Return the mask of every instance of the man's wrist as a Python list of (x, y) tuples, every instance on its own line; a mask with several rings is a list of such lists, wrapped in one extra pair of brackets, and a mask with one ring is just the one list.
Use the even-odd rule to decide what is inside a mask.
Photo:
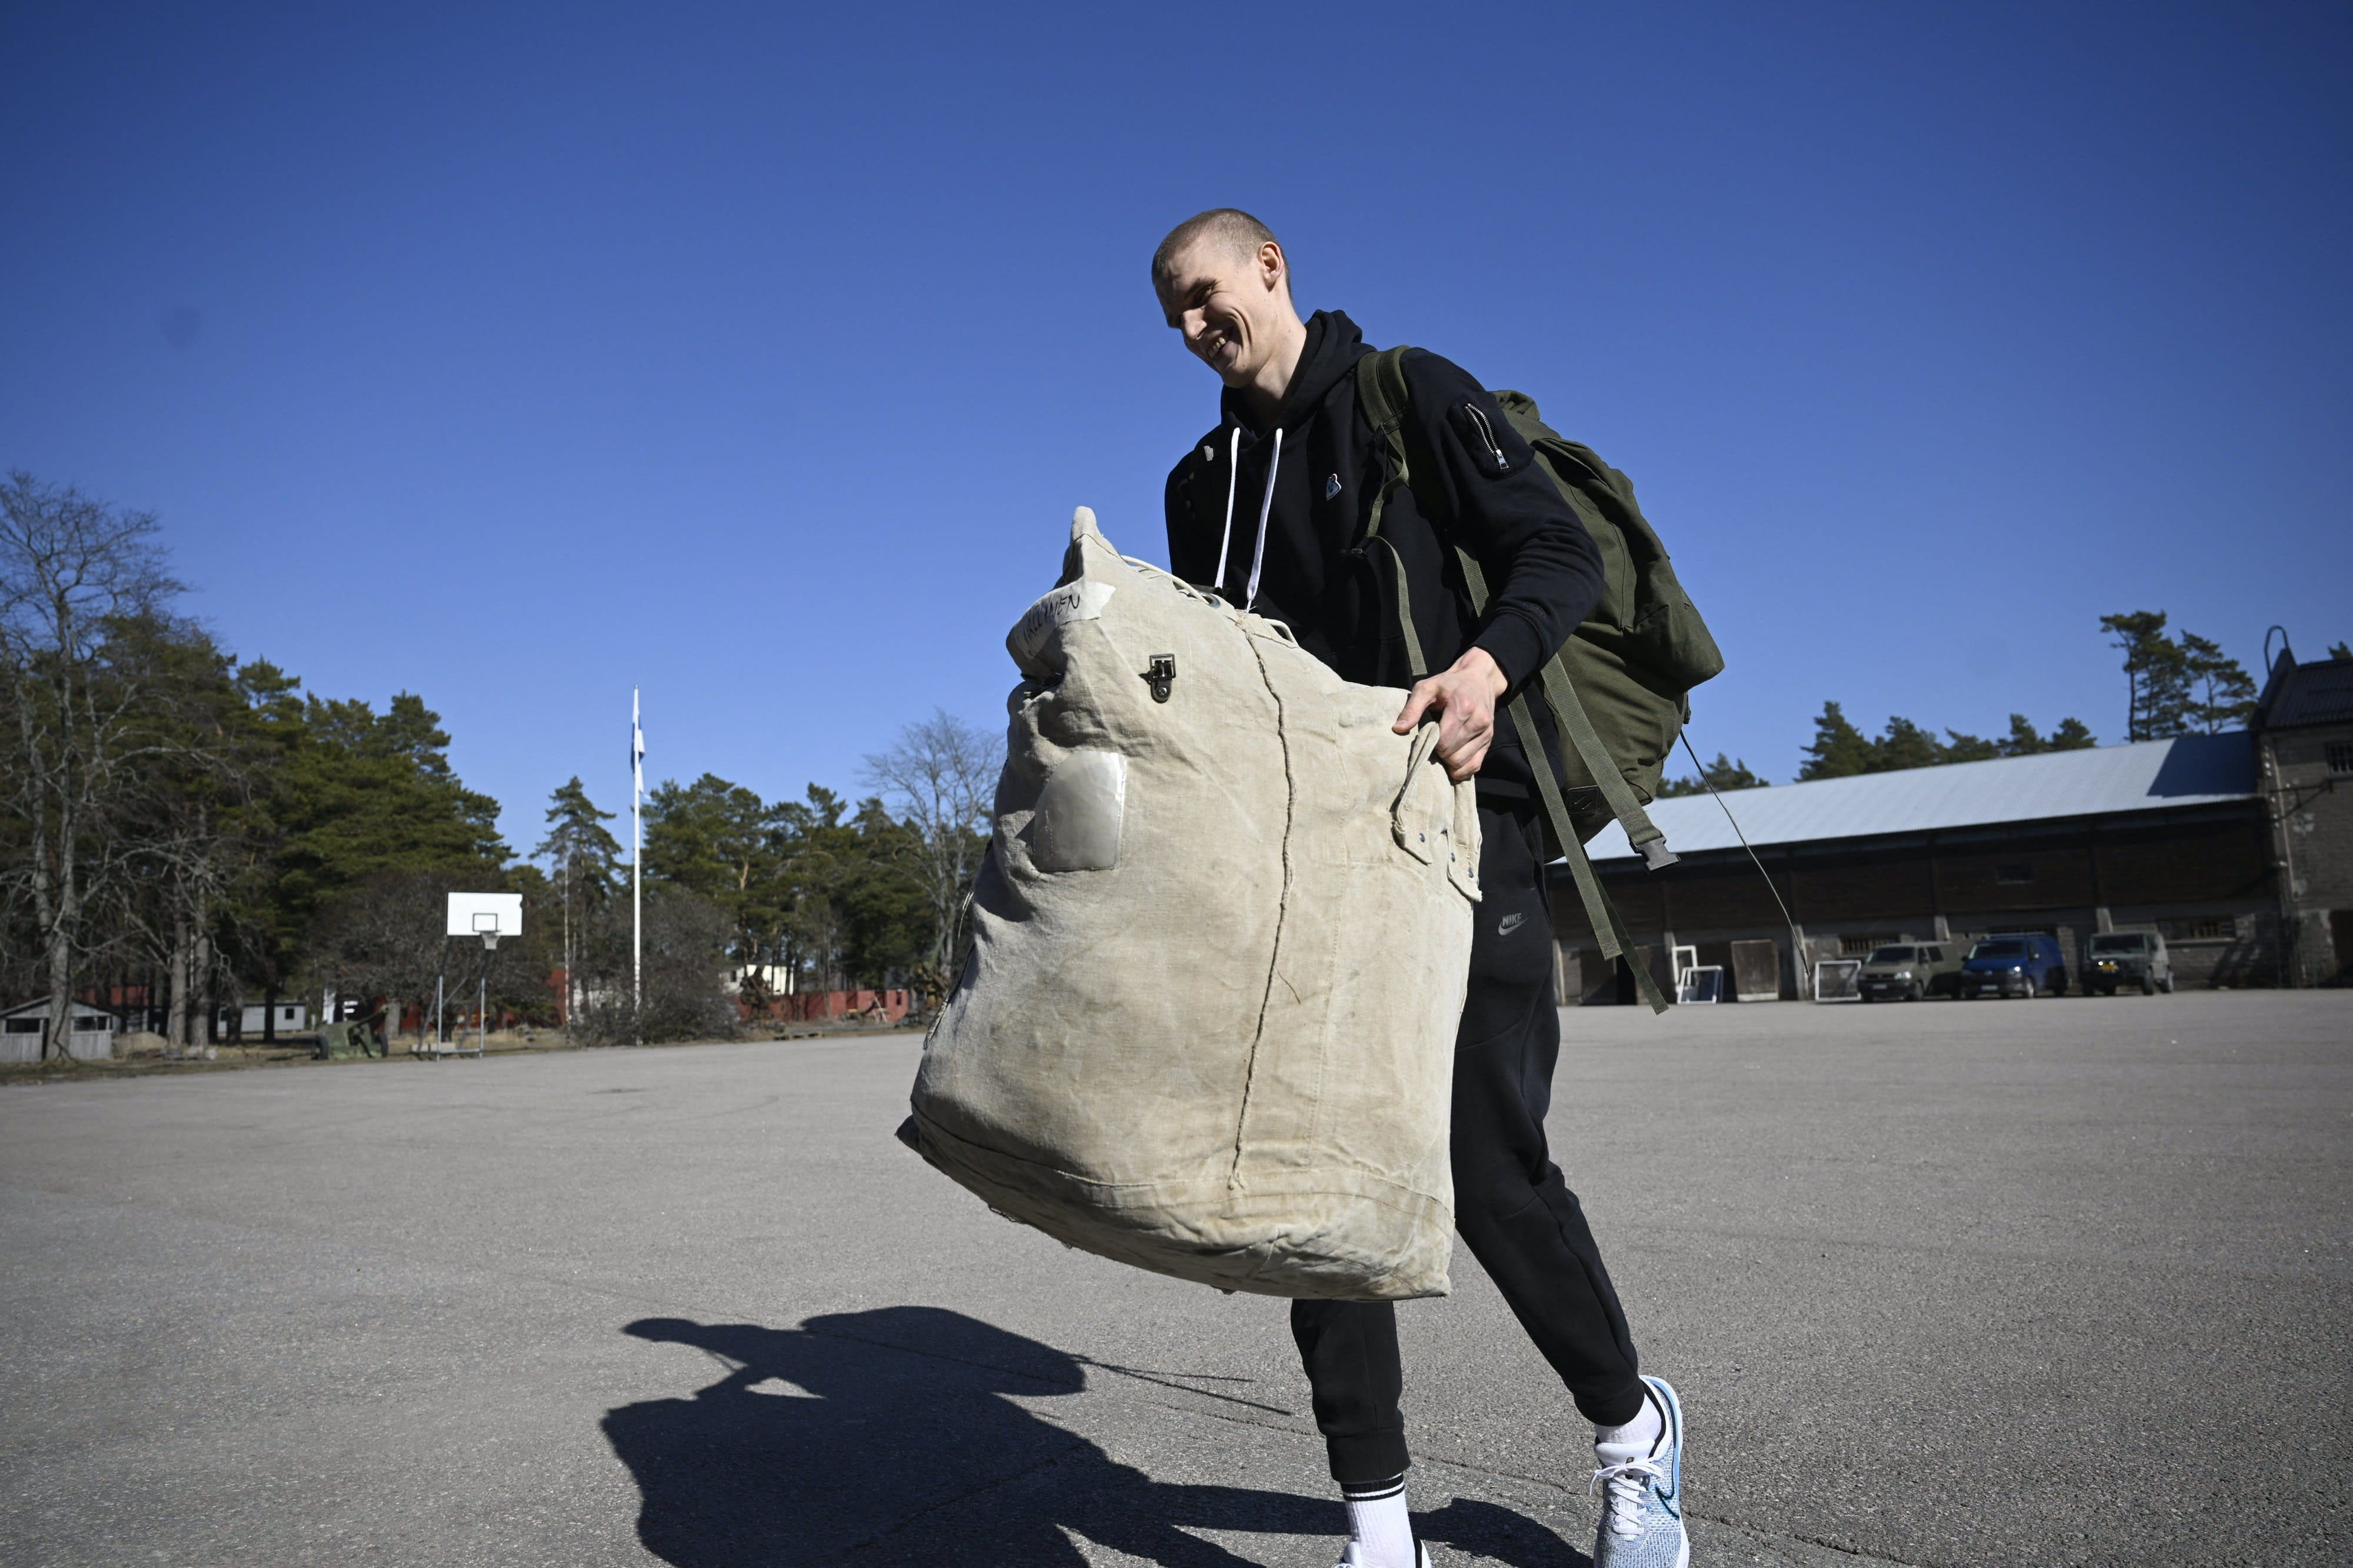
[(1458, 668), (1482, 676), (1493, 696), (1499, 700), (1511, 686), (1508, 674), (1490, 650), (1473, 644), (1458, 662)]

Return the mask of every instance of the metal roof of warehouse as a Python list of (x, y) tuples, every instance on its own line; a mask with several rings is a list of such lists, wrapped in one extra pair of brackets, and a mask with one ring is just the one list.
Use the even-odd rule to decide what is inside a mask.
[[(1722, 796), (1752, 846), (1792, 844), (2166, 809), (2250, 799), (2256, 790), (2254, 748), (2246, 731), (2231, 732), (1936, 766), (1726, 792)], [(1739, 842), (1714, 795), (1663, 798), (1647, 808), (1677, 854), (1737, 848)], [(1613, 823), (1588, 845), (1594, 860), (1633, 858), (1622, 829)]]

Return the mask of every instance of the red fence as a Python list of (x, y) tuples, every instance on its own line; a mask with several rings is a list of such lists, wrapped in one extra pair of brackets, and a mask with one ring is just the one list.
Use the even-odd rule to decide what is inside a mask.
[(739, 1009), (746, 1022), (761, 1019), (788, 1022), (806, 1022), (861, 1017), (876, 1021), (895, 1023), (904, 1019), (911, 1007), (911, 994), (906, 989), (860, 989), (792, 994), (769, 997), (765, 1005), (755, 1008), (739, 1001)]

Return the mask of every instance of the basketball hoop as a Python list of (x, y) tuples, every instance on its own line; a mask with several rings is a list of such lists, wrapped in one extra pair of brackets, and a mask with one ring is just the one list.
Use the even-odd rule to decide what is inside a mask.
[[(437, 981), (434, 1016), (435, 1041), (429, 1055), (458, 1054), (483, 1055), (487, 1048), (487, 980), (491, 956), (502, 937), (522, 934), (522, 900), (520, 894), (453, 892), (448, 893), (442, 974)], [(477, 1004), (476, 1044), (470, 1049), (451, 1044), (444, 1035), (443, 1020), (450, 944), (468, 937), (480, 937), (482, 957), (476, 974)]]

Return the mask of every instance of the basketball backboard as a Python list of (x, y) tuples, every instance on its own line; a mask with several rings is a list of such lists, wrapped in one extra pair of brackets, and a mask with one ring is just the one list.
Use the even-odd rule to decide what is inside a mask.
[(446, 933), (449, 937), (485, 936), (503, 938), (520, 935), (522, 929), (522, 895), (510, 893), (482, 893), (452, 891), (448, 894)]

